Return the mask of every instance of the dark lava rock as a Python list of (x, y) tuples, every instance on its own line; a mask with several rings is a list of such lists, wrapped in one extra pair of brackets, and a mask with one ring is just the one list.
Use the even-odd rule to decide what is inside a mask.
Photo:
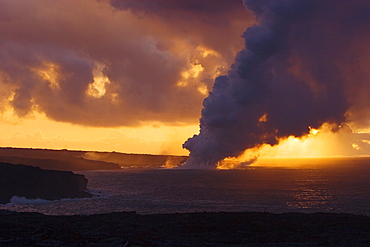
[(63, 198), (69, 198), (92, 197), (90, 193), (86, 192), (87, 188), (87, 179), (82, 175), (67, 171), (62, 171), (46, 170), (36, 167), (21, 165), (16, 165), (5, 163), (0, 163), (0, 204), (9, 203), (12, 196), (25, 197), (29, 199), (34, 199), (39, 198), (49, 200), (55, 200)]
[(370, 218), (366, 216), (343, 214), (319, 213), (312, 214), (294, 213), (279, 214), (251, 212), (215, 213), (191, 213), (173, 214), (143, 215), (127, 212), (93, 215), (57, 216), (49, 216), (36, 213), (22, 213), (0, 210), (0, 246), (132, 246), (260, 246), (352, 246), (370, 246)]

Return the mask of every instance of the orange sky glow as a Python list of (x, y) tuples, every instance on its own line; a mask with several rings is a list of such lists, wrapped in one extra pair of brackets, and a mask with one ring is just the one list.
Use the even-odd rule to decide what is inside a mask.
[[(112, 4), (119, 1), (97, 0), (61, 0), (56, 1), (0, 0), (2, 7), (0, 11), (0, 51), (0, 103), (0, 147), (13, 147), (106, 151), (134, 153), (188, 155), (189, 151), (182, 148), (182, 143), (199, 131), (199, 121), (203, 100), (211, 90), (216, 77), (226, 74), (234, 60), (236, 53), (243, 48), (242, 32), (256, 22), (253, 16), (239, 1), (231, 1), (226, 9), (220, 5), (223, 11), (214, 8), (208, 13), (200, 13), (196, 10), (178, 8), (171, 4), (171, 14), (159, 9), (151, 11)], [(308, 135), (301, 138), (290, 137), (281, 141), (279, 145), (273, 147), (265, 145), (258, 149), (258, 157), (271, 158), (361, 156), (370, 155), (370, 123), (353, 121), (369, 113), (368, 109), (355, 107), (366, 103), (368, 96), (365, 89), (360, 97), (352, 97), (355, 110), (348, 113), (348, 124), (334, 134), (326, 123), (320, 129), (311, 129)], [(365, 49), (360, 65), (364, 68), (368, 65), (369, 49)], [(256, 153), (248, 151), (240, 160), (252, 159)], [(369, 77), (368, 70), (362, 69), (364, 76)], [(300, 73), (297, 65), (291, 69)], [(348, 88), (349, 93), (354, 88)]]
[(44, 115), (36, 113), (31, 117), (21, 119), (11, 113), (6, 113), (1, 118), (2, 122), (0, 129), (1, 136), (0, 141), (0, 146), (5, 147), (39, 148), (56, 149), (84, 150), (93, 151), (112, 151), (130, 153), (164, 154), (181, 155), (187, 155), (189, 151), (182, 149), (181, 144), (190, 136), (199, 131), (198, 125), (175, 126), (167, 126), (159, 122), (155, 123), (147, 123), (140, 127), (119, 127), (115, 128), (93, 127), (82, 126), (58, 122), (47, 119)]

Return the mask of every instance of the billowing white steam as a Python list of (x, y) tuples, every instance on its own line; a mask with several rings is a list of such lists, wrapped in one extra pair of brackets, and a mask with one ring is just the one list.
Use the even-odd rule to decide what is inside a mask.
[[(257, 147), (263, 144), (277, 145), (279, 139), (288, 136), (301, 136), (308, 133), (308, 125), (316, 128), (325, 123), (343, 123), (347, 116), (351, 117), (351, 109), (357, 109), (352, 105), (357, 103), (357, 108), (361, 108), (361, 103), (369, 100), (369, 95), (361, 93), (360, 85), (369, 89), (369, 75), (362, 72), (365, 49), (369, 50), (365, 44), (369, 42), (370, 18), (370, 1), (354, 1), (340, 0), (336, 1), (308, 0), (244, 0), (244, 4), (255, 13), (257, 24), (248, 28), (243, 35), (245, 42), (245, 49), (239, 52), (227, 76), (217, 77), (212, 91), (204, 101), (200, 125), (200, 133), (188, 139), (182, 146), (190, 151), (190, 158), (184, 166), (189, 167), (214, 167), (216, 163), (227, 157), (236, 157), (247, 149)], [(356, 100), (359, 96), (363, 100)], [(354, 121), (360, 119), (348, 119)]]

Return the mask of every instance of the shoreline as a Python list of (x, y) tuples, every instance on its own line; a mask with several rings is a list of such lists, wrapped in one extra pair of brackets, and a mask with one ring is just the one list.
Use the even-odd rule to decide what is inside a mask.
[(321, 245), (328, 246), (370, 246), (370, 216), (330, 213), (284, 213), (280, 214), (261, 212), (209, 212), (141, 215), (134, 212), (125, 212), (90, 215), (54, 216), (37, 213), (23, 213), (4, 210), (0, 210), (0, 246), (28, 246), (32, 245), (43, 246), (176, 246), (317, 246)]

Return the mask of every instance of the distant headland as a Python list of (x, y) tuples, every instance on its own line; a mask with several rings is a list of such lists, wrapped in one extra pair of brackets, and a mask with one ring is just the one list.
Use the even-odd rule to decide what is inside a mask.
[(161, 155), (141, 154), (137, 154), (113, 152), (84, 151), (60, 150), (24, 148), (2, 147), (0, 150), (0, 162), (15, 164), (21, 164), (39, 167), (45, 169), (68, 171), (101, 170), (116, 170), (124, 168), (149, 168), (172, 167), (178, 166), (187, 160), (188, 156)]

